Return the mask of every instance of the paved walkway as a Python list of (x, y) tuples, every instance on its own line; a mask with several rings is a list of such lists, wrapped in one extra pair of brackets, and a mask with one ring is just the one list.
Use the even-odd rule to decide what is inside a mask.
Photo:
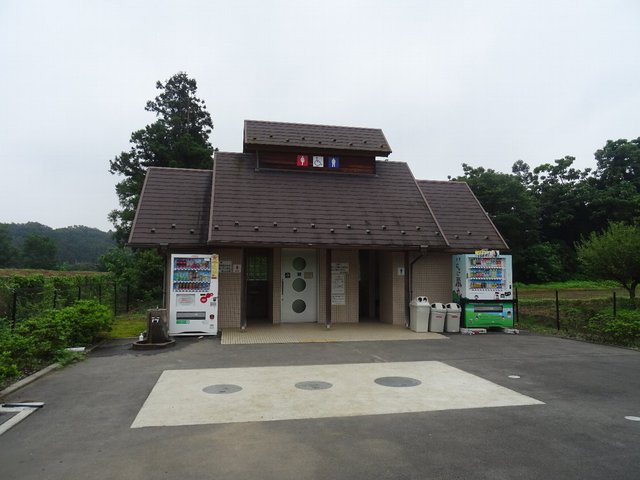
[(313, 323), (307, 324), (287, 324), (273, 325), (269, 324), (250, 326), (244, 331), (239, 328), (227, 328), (222, 330), (221, 341), (222, 345), (247, 344), (310, 343), (401, 340), (426, 340), (447, 339), (446, 336), (436, 333), (416, 333), (402, 326), (370, 322), (372, 323), (334, 324), (328, 330), (324, 324)]
[[(222, 346), (218, 337), (178, 338), (174, 348), (151, 351), (131, 350), (131, 341), (110, 342), (91, 352), (86, 360), (57, 370), (5, 398), (3, 402), (45, 402), (41, 408), (0, 437), (0, 477), (4, 480), (128, 479), (198, 480), (214, 478), (229, 480), (294, 480), (307, 479), (366, 480), (429, 479), (520, 480), (558, 479), (569, 480), (637, 480), (639, 471), (640, 409), (640, 352), (536, 335), (449, 335), (446, 341), (335, 342)], [(428, 409), (438, 404), (446, 406), (455, 403), (461, 408)], [(357, 409), (356, 415), (340, 416), (342, 409)], [(169, 391), (165, 402), (159, 394), (165, 386)], [(262, 421), (247, 421), (261, 411)], [(149, 416), (151, 407), (165, 410)], [(243, 389), (231, 394), (234, 384)], [(419, 410), (398, 413), (398, 408)], [(489, 401), (503, 404), (487, 408)], [(255, 388), (262, 380), (264, 391)], [(175, 426), (157, 426), (174, 421)]]

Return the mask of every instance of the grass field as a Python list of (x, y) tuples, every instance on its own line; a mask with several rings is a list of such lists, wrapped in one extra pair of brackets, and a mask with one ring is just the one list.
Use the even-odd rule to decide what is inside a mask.
[[(589, 339), (593, 340), (600, 324), (592, 324), (592, 318), (614, 318), (614, 308), (613, 293), (616, 293), (615, 312), (633, 311), (637, 308), (629, 299), (628, 292), (613, 282), (565, 282), (552, 284), (531, 286), (521, 285), (517, 288), (518, 298), (518, 307), (517, 328), (534, 332)], [(636, 338), (634, 326), (617, 326), (616, 328), (628, 329), (629, 334), (622, 339), (605, 338), (601, 335), (595, 339), (606, 343), (619, 343), (629, 346), (640, 346), (640, 339)], [(556, 291), (558, 295), (558, 303), (556, 306)]]
[(130, 313), (116, 316), (114, 322), (112, 329), (108, 334), (108, 338), (127, 338), (138, 337), (140, 333), (146, 330), (146, 313)]

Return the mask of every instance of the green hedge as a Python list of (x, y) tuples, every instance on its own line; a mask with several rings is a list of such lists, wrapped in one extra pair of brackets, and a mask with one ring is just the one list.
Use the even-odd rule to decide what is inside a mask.
[(601, 313), (591, 318), (588, 323), (587, 337), (596, 341), (626, 346), (636, 347), (640, 346), (640, 310), (626, 310), (618, 312), (615, 319), (612, 314)]
[[(49, 274), (26, 271), (22, 273), (0, 275), (0, 319), (9, 319), (15, 315), (16, 322), (38, 315), (44, 310), (55, 308), (60, 308), (71, 305), (78, 300), (79, 292), (84, 299), (97, 299), (102, 295), (102, 303), (112, 304), (113, 292), (109, 286), (113, 284), (112, 276), (108, 274)], [(14, 293), (16, 299), (15, 312), (13, 312)], [(0, 273), (7, 272), (0, 269)]]
[(109, 331), (113, 322), (113, 315), (109, 308), (94, 301), (77, 301), (74, 305), (58, 310), (50, 309), (17, 324), (13, 331), (6, 321), (0, 328), (0, 384), (14, 378), (31, 372), (46, 364), (67, 359), (69, 355), (66, 347), (88, 346), (97, 338), (100, 333)]

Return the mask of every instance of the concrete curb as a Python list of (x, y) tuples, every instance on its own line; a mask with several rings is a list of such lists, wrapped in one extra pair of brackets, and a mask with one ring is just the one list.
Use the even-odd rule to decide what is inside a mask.
[(5, 388), (4, 390), (0, 391), (0, 398), (4, 398), (4, 397), (9, 395), (44, 376), (56, 369), (61, 368), (61, 365), (58, 363), (54, 363), (23, 379)]
[[(1, 391), (0, 392), (0, 399), (5, 397), (46, 375), (52, 371), (64, 367), (58, 363), (54, 363), (15, 383), (10, 385)], [(103, 344), (107, 342), (107, 339), (104, 339), (89, 347), (85, 350), (85, 354), (88, 354)]]

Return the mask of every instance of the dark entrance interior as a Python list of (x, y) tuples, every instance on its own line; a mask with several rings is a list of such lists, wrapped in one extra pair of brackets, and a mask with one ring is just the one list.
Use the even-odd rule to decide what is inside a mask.
[(271, 299), (272, 286), (271, 281), (271, 250), (252, 249), (246, 251), (246, 316), (248, 322), (257, 323), (261, 322), (268, 323), (272, 322), (271, 314), (272, 310)]
[(359, 284), (359, 316), (360, 321), (375, 321), (379, 320), (379, 310), (380, 306), (379, 289), (379, 264), (377, 251), (371, 250), (359, 250), (360, 275)]

